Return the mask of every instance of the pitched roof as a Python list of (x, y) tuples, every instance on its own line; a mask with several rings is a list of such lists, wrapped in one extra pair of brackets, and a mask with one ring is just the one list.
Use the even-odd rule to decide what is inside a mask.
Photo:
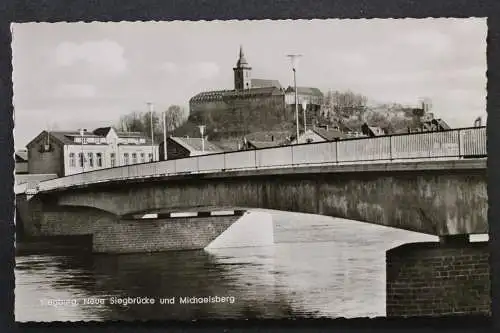
[(15, 154), (16, 162), (28, 161), (28, 155), (27, 151), (23, 150), (19, 151), (16, 151)]
[(213, 91), (201, 92), (197, 94), (190, 99), (190, 103), (195, 102), (223, 101), (225, 98), (252, 97), (261, 96), (280, 95), (284, 94), (280, 88), (272, 86), (268, 86), (266, 87), (259, 87), (241, 90), (223, 90)]
[(112, 128), (113, 127), (100, 127), (102, 128), (98, 128), (93, 131), (94, 134), (105, 137), (106, 136), (107, 136), (109, 132)]
[(247, 140), (247, 143), (251, 146), (258, 149), (261, 148), (270, 148), (280, 146), (285, 142), (271, 141), (257, 141)]
[(345, 135), (340, 131), (336, 129), (327, 129), (329, 130), (322, 128), (314, 128), (312, 131), (323, 138), (328, 141), (331, 141), (340, 138), (345, 138)]
[[(323, 97), (324, 95), (318, 88), (310, 87), (297, 87), (297, 93), (301, 95), (309, 95)], [(295, 92), (294, 87), (289, 86), (286, 90), (286, 92)]]
[(285, 141), (289, 139), (294, 133), (295, 132), (289, 131), (263, 131), (259, 132), (254, 132), (247, 135), (245, 137), (247, 140), (255, 143), (258, 142), (276, 142), (280, 143)]
[(451, 128), (445, 121), (439, 118), (440, 119), (435, 119), (436, 121), (442, 128), (447, 130)]
[(173, 137), (170, 138), (170, 139), (182, 146), (191, 152), (196, 152), (207, 151), (216, 153), (217, 152), (223, 152), (223, 150), (219, 147), (213, 143), (205, 139), (202, 145), (202, 139), (200, 138)]
[(262, 79), (254, 78), (256, 79), (251, 79), (251, 86), (254, 88), (273, 87), (279, 88), (281, 89), (282, 87), (279, 81), (278, 80), (274, 80)]

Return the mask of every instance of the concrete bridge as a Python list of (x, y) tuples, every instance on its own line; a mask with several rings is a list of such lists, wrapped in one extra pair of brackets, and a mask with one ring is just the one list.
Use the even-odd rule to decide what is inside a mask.
[(75, 207), (92, 209), (121, 218), (126, 215), (159, 211), (174, 211), (195, 209), (262, 208), (334, 216), (442, 236), (487, 233), (486, 154), (486, 128), (480, 127), (447, 131), (367, 138), (217, 154), (98, 170), (40, 182), (35, 190), (25, 192), (34, 206), (43, 204), (44, 209)]
[[(469, 247), (467, 235), (488, 233), (486, 177), (486, 128), (475, 128), (318, 143), (218, 154), (99, 170), (40, 182), (35, 191), (18, 194), (18, 210), (26, 233), (33, 236), (70, 235), (92, 235), (95, 252), (129, 252), (203, 248), (236, 223), (242, 217), (237, 214), (223, 217), (211, 215), (210, 211), (259, 208), (328, 215), (441, 236), (442, 244), (423, 248), (417, 245), (418, 250), (394, 249), (388, 252), (388, 315), (436, 314), (442, 314), (464, 308), (455, 298), (439, 309), (432, 305), (436, 298), (422, 301), (428, 308), (414, 308), (416, 300), (401, 298), (400, 293), (417, 294), (429, 279), (437, 281), (436, 290), (444, 290), (440, 299), (448, 297), (445, 289), (451, 285), (441, 286), (444, 262), (436, 264), (435, 258), (449, 257), (458, 263), (455, 267), (477, 255), (477, 262), (487, 262), (487, 245)], [(490, 277), (467, 266), (463, 272), (482, 287), (489, 283)], [(171, 212), (198, 211), (203, 213), (186, 221), (172, 216)], [(464, 311), (485, 313), (484, 304), (473, 301), (476, 307)], [(160, 213), (153, 219), (140, 218), (147, 213)], [(406, 265), (402, 258), (412, 258), (415, 252), (418, 258)], [(411, 271), (416, 278), (408, 280), (406, 273)], [(488, 297), (489, 288), (480, 292)], [(424, 275), (417, 274), (424, 265)], [(433, 267), (430, 271), (425, 260)]]

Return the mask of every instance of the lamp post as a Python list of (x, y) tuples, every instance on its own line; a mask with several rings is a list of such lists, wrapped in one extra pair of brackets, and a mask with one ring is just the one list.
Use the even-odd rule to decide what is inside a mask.
[(298, 59), (303, 55), (297, 54), (291, 54), (286, 56), (290, 58), (293, 72), (294, 87), (295, 99), (295, 103), (296, 123), (296, 139), (298, 143), (299, 135), (299, 124), (298, 103), (298, 98), (296, 80), (296, 70), (298, 63)]
[(200, 131), (201, 137), (202, 147), (202, 151), (204, 154), (204, 131), (206, 126), (204, 125), (200, 125), (198, 126)]
[(304, 133), (306, 130), (306, 111), (308, 103), (308, 101), (304, 99), (302, 102), (303, 115), (304, 129)]
[(151, 136), (151, 143), (152, 159), (150, 162), (154, 161), (154, 139), (153, 120), (153, 104), (149, 102), (147, 103), (148, 105), (150, 114), (150, 118)]
[(84, 171), (85, 158), (84, 153), (84, 134), (85, 130), (84, 129), (80, 129), (81, 143), (81, 160), (82, 174)]
[(167, 157), (166, 136), (167, 138), (166, 133), (167, 130), (166, 125), (166, 111), (163, 111), (162, 115), (163, 117), (163, 140), (164, 138), (163, 144), (164, 160), (167, 160)]

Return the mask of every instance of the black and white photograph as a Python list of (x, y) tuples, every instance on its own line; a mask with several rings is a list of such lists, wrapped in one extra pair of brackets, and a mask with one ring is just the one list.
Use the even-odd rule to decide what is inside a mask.
[(245, 319), (358, 318), (463, 315), (491, 315), (491, 288), (488, 225), (486, 106), (487, 92), (487, 18), (427, 18), (423, 19), (368, 19), (17, 23), (11, 24), (15, 157), (15, 321), (20, 322)]

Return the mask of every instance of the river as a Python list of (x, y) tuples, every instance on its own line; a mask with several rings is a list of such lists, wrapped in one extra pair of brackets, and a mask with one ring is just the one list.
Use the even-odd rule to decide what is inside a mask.
[[(348, 318), (385, 316), (385, 251), (404, 243), (424, 241), (436, 241), (437, 237), (353, 221), (312, 215), (271, 212), (268, 218), (274, 223), (274, 245), (270, 246), (169, 252), (149, 254), (126, 254), (119, 255), (91, 254), (74, 246), (55, 247), (18, 253), (16, 257), (16, 294), (15, 311), (16, 321), (41, 321), (178, 320), (239, 318), (344, 317)], [(154, 304), (125, 304), (131, 302), (154, 302)], [(191, 297), (207, 297), (197, 301)], [(168, 304), (159, 304), (162, 299)]]

